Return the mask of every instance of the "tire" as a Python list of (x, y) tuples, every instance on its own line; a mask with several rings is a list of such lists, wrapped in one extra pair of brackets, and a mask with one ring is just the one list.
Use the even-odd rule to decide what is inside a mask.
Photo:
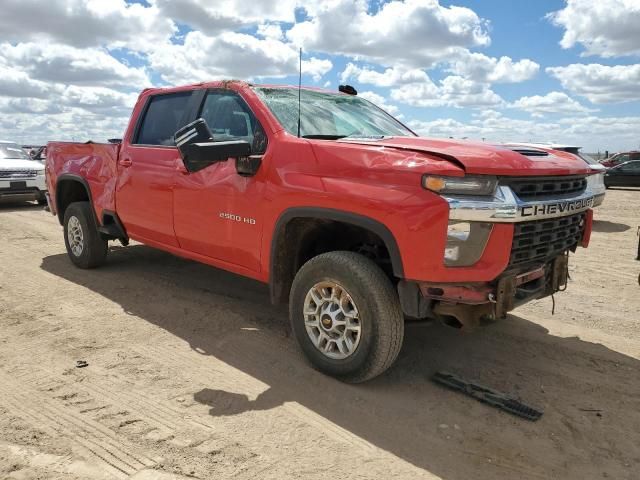
[[(376, 377), (388, 369), (394, 362), (401, 348), (404, 334), (404, 320), (397, 293), (384, 272), (371, 260), (357, 253), (345, 251), (336, 251), (316, 256), (303, 265), (294, 278), (290, 296), (290, 319), (293, 331), (303, 352), (314, 367), (324, 373), (349, 383), (360, 383)], [(337, 307), (339, 311), (334, 320), (348, 319), (350, 327), (344, 327), (345, 334), (337, 340), (328, 339), (331, 334), (334, 338), (340, 334), (326, 330), (326, 326), (332, 322), (329, 313)], [(339, 308), (328, 299), (332, 291), (340, 295)], [(359, 333), (349, 331), (350, 343), (345, 343), (346, 329), (359, 327)], [(323, 301), (315, 301), (311, 291)], [(345, 358), (343, 349), (350, 350)], [(356, 311), (357, 318), (350, 318)], [(343, 316), (341, 312), (350, 313)]]
[[(90, 202), (75, 202), (70, 204), (65, 211), (63, 224), (65, 245), (69, 256), (72, 262), (77, 266), (84, 269), (88, 269), (97, 267), (104, 263), (108, 249), (108, 242), (100, 236), (97, 227)], [(70, 239), (70, 223), (72, 224), (71, 230), (79, 229), (79, 233), (74, 239)]]

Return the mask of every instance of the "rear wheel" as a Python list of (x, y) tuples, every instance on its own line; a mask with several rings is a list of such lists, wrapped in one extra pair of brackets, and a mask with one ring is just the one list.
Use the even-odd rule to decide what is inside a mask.
[(69, 205), (65, 211), (63, 224), (64, 228), (64, 236), (66, 249), (71, 261), (78, 267), (87, 269), (96, 267), (104, 263), (108, 249), (108, 242), (101, 237), (98, 231), (91, 207), (90, 202), (74, 202)]
[(312, 258), (300, 269), (294, 280), (290, 297), (290, 317), (292, 328), (303, 351), (314, 367), (322, 372), (352, 383), (363, 382), (381, 374), (393, 364), (401, 348), (404, 331), (404, 320), (397, 295), (393, 286), (382, 270), (372, 260), (353, 252), (331, 252)]

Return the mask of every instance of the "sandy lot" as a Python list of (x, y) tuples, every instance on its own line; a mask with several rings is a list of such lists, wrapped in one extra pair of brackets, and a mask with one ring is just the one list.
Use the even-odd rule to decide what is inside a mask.
[[(124, 248), (113, 245), (106, 267), (89, 272), (74, 268), (66, 257), (60, 226), (51, 215), (30, 204), (0, 204), (0, 479), (216, 478), (287, 479), (532, 479), (640, 479), (640, 262), (635, 260), (640, 212), (640, 190), (610, 190), (604, 205), (597, 212), (591, 248), (572, 255), (569, 291), (556, 296), (556, 312), (552, 317), (550, 298), (525, 306), (503, 322), (466, 335), (444, 327), (410, 327), (398, 362), (386, 375), (360, 386), (343, 385), (308, 368), (288, 330), (286, 311), (269, 305), (266, 286), (139, 245)], [(516, 395), (546, 411), (540, 421), (534, 423), (508, 415), (429, 382), (430, 374), (442, 368)], [(86, 368), (76, 368), (77, 359), (89, 362)]]

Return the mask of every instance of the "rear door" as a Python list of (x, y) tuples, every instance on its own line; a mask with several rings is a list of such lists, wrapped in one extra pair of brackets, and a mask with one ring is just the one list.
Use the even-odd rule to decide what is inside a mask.
[(129, 234), (133, 237), (138, 237), (151, 243), (155, 242), (172, 246), (178, 246), (173, 227), (173, 186), (177, 173), (176, 168), (182, 161), (173, 139), (174, 133), (189, 121), (191, 101), (193, 91), (182, 91), (149, 97), (132, 136), (123, 143), (118, 162), (118, 178), (116, 190), (116, 202), (118, 214)]
[(259, 272), (263, 201), (265, 182), (267, 138), (265, 132), (254, 114), (242, 97), (234, 91), (222, 89), (208, 90), (197, 116), (205, 119), (213, 135), (214, 141), (245, 140), (252, 144), (252, 155), (264, 155), (262, 165), (255, 176), (247, 177), (237, 174), (234, 158), (219, 162), (193, 173), (184, 172), (177, 175), (174, 198), (174, 223), (181, 248)]

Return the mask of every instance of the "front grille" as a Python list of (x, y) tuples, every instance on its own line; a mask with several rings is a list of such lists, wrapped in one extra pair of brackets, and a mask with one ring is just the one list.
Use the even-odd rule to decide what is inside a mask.
[(36, 177), (38, 172), (35, 170), (0, 170), (0, 178), (5, 179), (31, 178)]
[(569, 196), (579, 195), (585, 191), (587, 184), (587, 178), (584, 176), (563, 176), (561, 177), (533, 177), (503, 178), (500, 184), (508, 185), (519, 198), (523, 200), (527, 200), (560, 199)]
[(514, 234), (509, 265), (511, 267), (536, 262), (543, 263), (576, 246), (581, 241), (585, 225), (585, 212), (564, 217), (552, 219), (518, 223), (514, 224)]

